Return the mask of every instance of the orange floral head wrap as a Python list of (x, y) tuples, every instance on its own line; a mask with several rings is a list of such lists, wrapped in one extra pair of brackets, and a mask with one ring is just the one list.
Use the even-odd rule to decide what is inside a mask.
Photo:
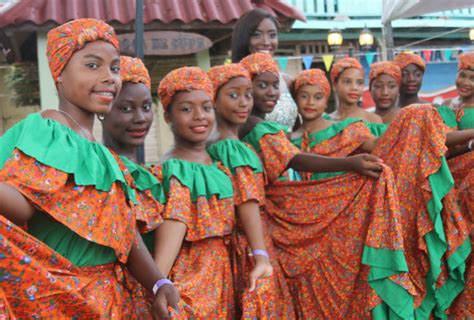
[(239, 77), (243, 77), (251, 81), (250, 75), (246, 68), (245, 68), (239, 63), (230, 64), (212, 67), (208, 72), (208, 75), (213, 85), (214, 90), (216, 97), (218, 92), (221, 87), (232, 79)]
[(393, 62), (398, 65), (401, 69), (403, 69), (410, 64), (413, 64), (419, 67), (422, 71), (423, 72), (425, 72), (426, 67), (425, 63), (421, 57), (415, 54), (406, 52), (400, 52), (393, 60)]
[(474, 70), (474, 52), (465, 52), (467, 53), (462, 53), (459, 57), (458, 70), (465, 69), (469, 69)]
[(330, 94), (330, 85), (325, 73), (319, 69), (310, 69), (302, 72), (295, 78), (294, 83), (294, 92), (296, 93), (305, 85), (320, 86), (327, 99)]
[(158, 89), (158, 95), (165, 111), (168, 109), (172, 102), (175, 95), (181, 91), (202, 90), (213, 100), (214, 98), (214, 93), (213, 86), (206, 72), (198, 67), (182, 67), (172, 71), (165, 76), (160, 83)]
[(142, 83), (146, 85), (149, 90), (151, 87), (151, 80), (147, 69), (141, 59), (127, 56), (120, 56), (120, 75), (123, 83), (127, 82), (138, 83)]
[(48, 32), (47, 49), (47, 56), (52, 75), (55, 82), (74, 53), (83, 48), (86, 43), (100, 40), (105, 41), (111, 44), (119, 51), (119, 43), (114, 30), (110, 25), (102, 21), (94, 19), (78, 19), (66, 23)]
[(348, 57), (349, 58), (344, 58), (338, 61), (333, 65), (330, 73), (330, 77), (333, 84), (335, 84), (340, 75), (347, 69), (352, 68), (354, 68), (358, 70), (363, 74), (361, 75), (365, 75), (365, 73), (364, 69), (360, 63), (357, 59)]
[(381, 62), (377, 62), (371, 65), (371, 69), (369, 75), (369, 87), (370, 87), (373, 80), (383, 74), (386, 74), (394, 78), (395, 80), (398, 84), (400, 87), (401, 81), (401, 70), (399, 66), (392, 62), (388, 61), (383, 61)]
[(270, 54), (264, 53), (256, 53), (249, 55), (243, 59), (239, 62), (248, 70), (252, 79), (256, 76), (262, 74), (266, 72), (270, 72), (279, 77), (279, 71), (278, 66)]

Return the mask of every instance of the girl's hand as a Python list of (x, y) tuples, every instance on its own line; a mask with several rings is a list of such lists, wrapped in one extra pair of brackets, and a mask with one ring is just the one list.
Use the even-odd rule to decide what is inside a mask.
[(178, 312), (178, 303), (180, 299), (179, 293), (177, 289), (171, 284), (165, 284), (159, 289), (154, 298), (152, 309), (153, 319), (163, 320), (170, 319), (171, 317), (167, 307), (171, 307)]
[(361, 154), (349, 157), (348, 157), (353, 171), (357, 172), (361, 174), (369, 176), (374, 178), (378, 178), (383, 169), (383, 161), (379, 158), (375, 156), (367, 154)]
[(271, 264), (269, 259), (265, 256), (255, 255), (254, 257), (255, 265), (249, 275), (249, 288), (250, 292), (254, 291), (256, 287), (256, 281), (259, 279), (271, 276), (273, 272), (273, 268)]

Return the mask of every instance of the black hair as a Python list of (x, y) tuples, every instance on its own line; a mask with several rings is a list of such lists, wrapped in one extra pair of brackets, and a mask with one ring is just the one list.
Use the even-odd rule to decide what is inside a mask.
[(265, 19), (270, 19), (275, 25), (279, 30), (280, 25), (277, 19), (265, 10), (259, 9), (254, 9), (247, 12), (242, 16), (238, 20), (235, 25), (233, 30), (231, 44), (231, 53), (232, 62), (234, 63), (241, 62), (239, 61), (250, 54), (249, 47), (250, 39), (252, 35), (258, 27), (259, 24)]

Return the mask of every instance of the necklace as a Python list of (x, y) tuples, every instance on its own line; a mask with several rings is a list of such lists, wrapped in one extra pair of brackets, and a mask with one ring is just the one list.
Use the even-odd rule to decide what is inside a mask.
[(86, 138), (92, 141), (95, 141), (95, 139), (92, 134), (85, 130), (70, 114), (62, 110), (58, 109), (57, 111), (65, 115), (70, 119), (71, 119), (76, 126), (80, 129), (85, 138)]

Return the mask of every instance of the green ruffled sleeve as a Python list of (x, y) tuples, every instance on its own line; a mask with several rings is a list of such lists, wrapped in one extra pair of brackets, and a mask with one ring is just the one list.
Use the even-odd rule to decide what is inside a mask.
[(380, 137), (387, 129), (389, 125), (388, 124), (380, 123), (373, 123), (365, 122), (366, 125), (374, 136), (376, 137)]
[(456, 113), (447, 106), (441, 105), (443, 106), (436, 106), (439, 113), (445, 124), (450, 128), (457, 128)]
[(474, 128), (474, 108), (464, 108), (464, 114), (461, 118), (458, 123), (459, 130), (470, 129)]
[(264, 135), (271, 134), (276, 134), (281, 131), (288, 132), (288, 127), (274, 122), (264, 121), (257, 124), (242, 140), (242, 141), (247, 143), (251, 145), (257, 152), (261, 152), (260, 141)]
[(241, 167), (250, 167), (255, 173), (263, 173), (263, 168), (261, 162), (257, 154), (246, 145), (240, 141), (235, 139), (224, 139), (213, 144), (208, 148), (208, 152), (214, 160), (220, 162), (231, 171), (234, 176), (236, 173), (236, 168)]
[(171, 177), (175, 177), (179, 182), (190, 190), (192, 201), (196, 201), (198, 197), (203, 196), (209, 199), (215, 194), (220, 199), (233, 197), (233, 192), (232, 183), (230, 179), (223, 171), (218, 168), (217, 163), (210, 165), (201, 164), (178, 159), (169, 159), (162, 164), (163, 180), (163, 188), (167, 194), (169, 190)]

